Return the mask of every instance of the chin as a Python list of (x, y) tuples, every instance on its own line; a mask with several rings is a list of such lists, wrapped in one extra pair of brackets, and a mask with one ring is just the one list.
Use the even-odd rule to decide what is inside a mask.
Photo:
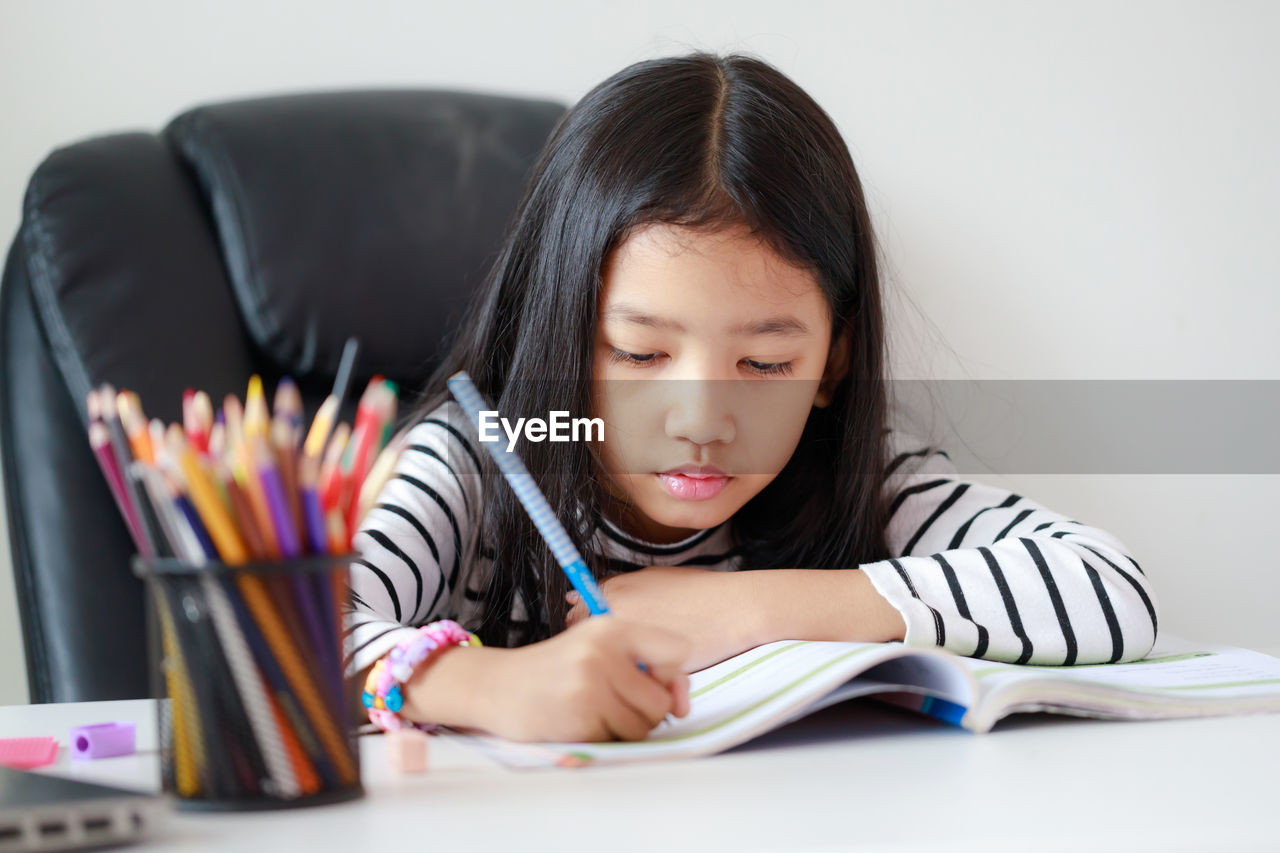
[(704, 529), (713, 527), (730, 518), (739, 507), (736, 501), (724, 501), (720, 497), (705, 501), (684, 501), (663, 495), (649, 506), (641, 508), (650, 519), (664, 526), (674, 528)]

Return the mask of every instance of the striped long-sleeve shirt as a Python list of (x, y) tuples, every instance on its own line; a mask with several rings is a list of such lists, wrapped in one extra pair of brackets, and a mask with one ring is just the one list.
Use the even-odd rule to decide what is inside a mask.
[[(1136, 561), (1113, 535), (1058, 514), (1023, 496), (960, 477), (944, 452), (921, 449), (923, 443), (898, 430), (888, 434), (889, 472), (883, 487), (893, 499), (886, 535), (890, 558), (858, 566), (906, 622), (905, 644), (941, 646), (962, 655), (1009, 662), (1064, 665), (1125, 661), (1143, 657), (1156, 641), (1157, 607), (1153, 589)], [(408, 431), (395, 471), (359, 528), (353, 544), (359, 556), (350, 568), (354, 607), (348, 618), (348, 671), (362, 670), (426, 621), (447, 617), (474, 628), (492, 562), (482, 557), (468, 560), (482, 500), (479, 453), (460, 407), (449, 401)], [(622, 571), (657, 565), (685, 565), (723, 571), (740, 569), (728, 521), (674, 543), (658, 545), (637, 540), (603, 518), (592, 549)]]

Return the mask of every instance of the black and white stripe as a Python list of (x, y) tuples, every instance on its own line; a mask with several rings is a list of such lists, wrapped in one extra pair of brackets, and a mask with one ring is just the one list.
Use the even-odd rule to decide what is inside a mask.
[[(893, 511), (885, 537), (893, 558), (861, 566), (878, 590), (903, 614), (909, 644), (940, 644), (962, 654), (1009, 662), (1065, 665), (1138, 659), (1154, 645), (1158, 615), (1152, 589), (1122, 545), (1110, 534), (1054, 512), (1022, 496), (991, 486), (961, 479), (944, 454), (906, 450), (893, 457), (894, 474), (886, 483)], [(945, 643), (937, 640), (939, 617), (946, 630)], [(911, 440), (896, 434), (899, 443)]]

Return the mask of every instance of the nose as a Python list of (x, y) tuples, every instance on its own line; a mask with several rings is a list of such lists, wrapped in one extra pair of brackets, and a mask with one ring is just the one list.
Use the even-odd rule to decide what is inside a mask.
[(684, 379), (663, 380), (669, 385), (666, 421), (666, 434), (671, 438), (690, 441), (698, 446), (718, 442), (727, 443), (732, 442), (736, 434), (735, 421), (728, 398), (732, 380)]

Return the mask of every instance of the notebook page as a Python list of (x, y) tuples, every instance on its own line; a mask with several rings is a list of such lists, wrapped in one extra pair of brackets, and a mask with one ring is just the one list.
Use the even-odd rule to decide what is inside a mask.
[[(788, 721), (860, 672), (903, 654), (940, 655), (942, 666), (948, 666), (947, 654), (931, 650), (907, 649), (900, 644), (781, 641), (761, 646), (691, 675), (691, 713), (683, 719), (670, 718), (653, 730), (647, 740), (638, 742), (521, 744), (471, 732), (468, 736), (474, 744), (505, 764), (523, 767), (636, 761), (710, 754), (732, 747)], [(865, 693), (886, 689), (880, 681), (868, 682)]]
[(1124, 664), (1107, 664), (1064, 667), (1011, 665), (965, 658), (964, 662), (978, 682), (984, 695), (982, 713), (965, 722), (992, 722), (1002, 705), (1012, 710), (1073, 710), (1091, 715), (1130, 718), (1153, 718), (1280, 709), (1280, 659), (1251, 650), (1216, 644), (1196, 644), (1174, 637), (1162, 637), (1150, 654), (1141, 661)]

